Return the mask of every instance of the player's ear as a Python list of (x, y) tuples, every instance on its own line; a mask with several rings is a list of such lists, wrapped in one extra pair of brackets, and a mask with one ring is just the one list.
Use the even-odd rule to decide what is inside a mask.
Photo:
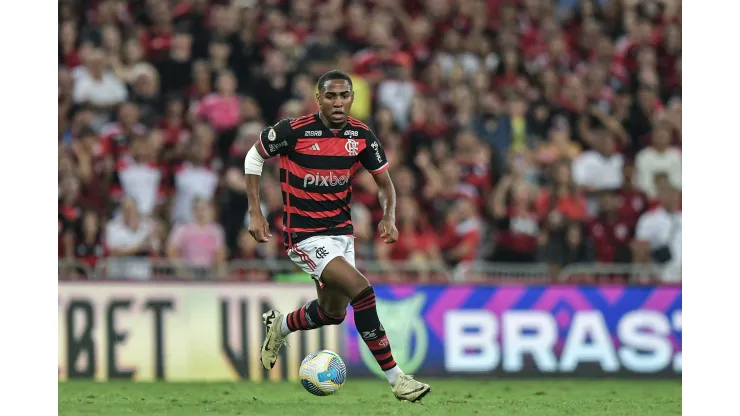
[(321, 105), (320, 104), (320, 91), (317, 91), (315, 95), (316, 100), (317, 104)]

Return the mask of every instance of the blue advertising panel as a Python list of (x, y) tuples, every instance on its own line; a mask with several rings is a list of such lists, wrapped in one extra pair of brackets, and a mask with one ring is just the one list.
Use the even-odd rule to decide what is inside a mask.
[[(654, 287), (650, 286), (494, 286), (450, 285), (440, 286), (375, 286), (379, 315), (390, 340), (395, 359), (406, 373), (424, 376), (486, 375), (507, 376), (620, 376), (681, 377), (681, 332), (682, 294), (679, 286)], [(348, 313), (343, 334), (343, 355), (351, 376), (382, 375), (371, 354), (355, 331), (352, 312)]]

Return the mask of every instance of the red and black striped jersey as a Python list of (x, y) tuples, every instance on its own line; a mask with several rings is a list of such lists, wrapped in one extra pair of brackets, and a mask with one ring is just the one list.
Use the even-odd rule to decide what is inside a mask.
[(294, 119), (284, 119), (261, 132), (257, 147), (264, 158), (280, 156), (280, 178), (284, 209), (283, 220), (285, 245), (289, 247), (312, 236), (325, 235), (353, 235), (350, 208), (352, 188), (351, 183), (352, 177), (361, 167), (373, 174), (380, 174), (388, 168), (388, 162), (380, 142), (368, 126), (351, 116), (341, 130), (331, 130), (322, 123), (317, 112)]

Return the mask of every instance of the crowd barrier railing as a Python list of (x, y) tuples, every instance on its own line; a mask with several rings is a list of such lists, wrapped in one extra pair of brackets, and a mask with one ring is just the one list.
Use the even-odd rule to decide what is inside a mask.
[[(444, 264), (406, 261), (358, 261), (357, 266), (371, 281), (382, 283), (480, 283), (507, 284), (655, 284), (661, 282), (661, 268), (655, 265), (583, 263), (568, 265), (558, 272), (545, 263), (513, 264), (478, 261), (462, 263), (452, 268)], [(288, 259), (260, 259), (232, 261), (220, 268), (201, 268), (167, 260), (135, 257), (111, 257), (99, 261), (94, 268), (73, 259), (59, 259), (58, 280), (132, 280), (217, 281), (221, 280), (259, 282), (275, 281), (280, 282), (306, 282), (306, 274)]]

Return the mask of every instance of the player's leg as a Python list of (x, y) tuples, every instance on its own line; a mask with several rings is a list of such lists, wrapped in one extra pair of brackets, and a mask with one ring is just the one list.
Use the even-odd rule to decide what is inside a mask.
[(318, 297), (300, 308), (285, 315), (278, 310), (271, 310), (263, 314), (263, 322), (267, 328), (267, 333), (261, 351), (261, 360), (264, 368), (269, 369), (273, 368), (280, 350), (287, 343), (286, 338), (291, 332), (316, 329), (328, 325), (337, 325), (342, 323), (346, 315), (346, 308), (349, 301), (342, 293), (329, 288), (322, 288), (320, 277), (323, 267), (332, 259), (323, 253), (337, 253), (343, 250), (337, 246), (338, 242), (328, 237), (310, 239), (300, 243), (290, 249), (288, 253), (291, 260), (316, 280)]
[(338, 325), (342, 323), (346, 315), (346, 310), (349, 300), (340, 292), (330, 288), (321, 288), (319, 282), (316, 282), (317, 298), (298, 309), (285, 315), (281, 327), (281, 334), (286, 337), (289, 333), (302, 330), (310, 330), (322, 327), (328, 325)]
[[(392, 387), (393, 392), (399, 400), (418, 401), (431, 391), (430, 386), (413, 379), (410, 375), (405, 375), (396, 363), (392, 353), (391, 346), (377, 313), (375, 293), (373, 288), (368, 281), (354, 266), (353, 249), (348, 258), (341, 256), (335, 257), (325, 266), (321, 275), (321, 280), (326, 289), (331, 289), (344, 295), (346, 299), (352, 299), (350, 303), (353, 308), (356, 329), (378, 363)], [(347, 243), (353, 245), (351, 240)]]

